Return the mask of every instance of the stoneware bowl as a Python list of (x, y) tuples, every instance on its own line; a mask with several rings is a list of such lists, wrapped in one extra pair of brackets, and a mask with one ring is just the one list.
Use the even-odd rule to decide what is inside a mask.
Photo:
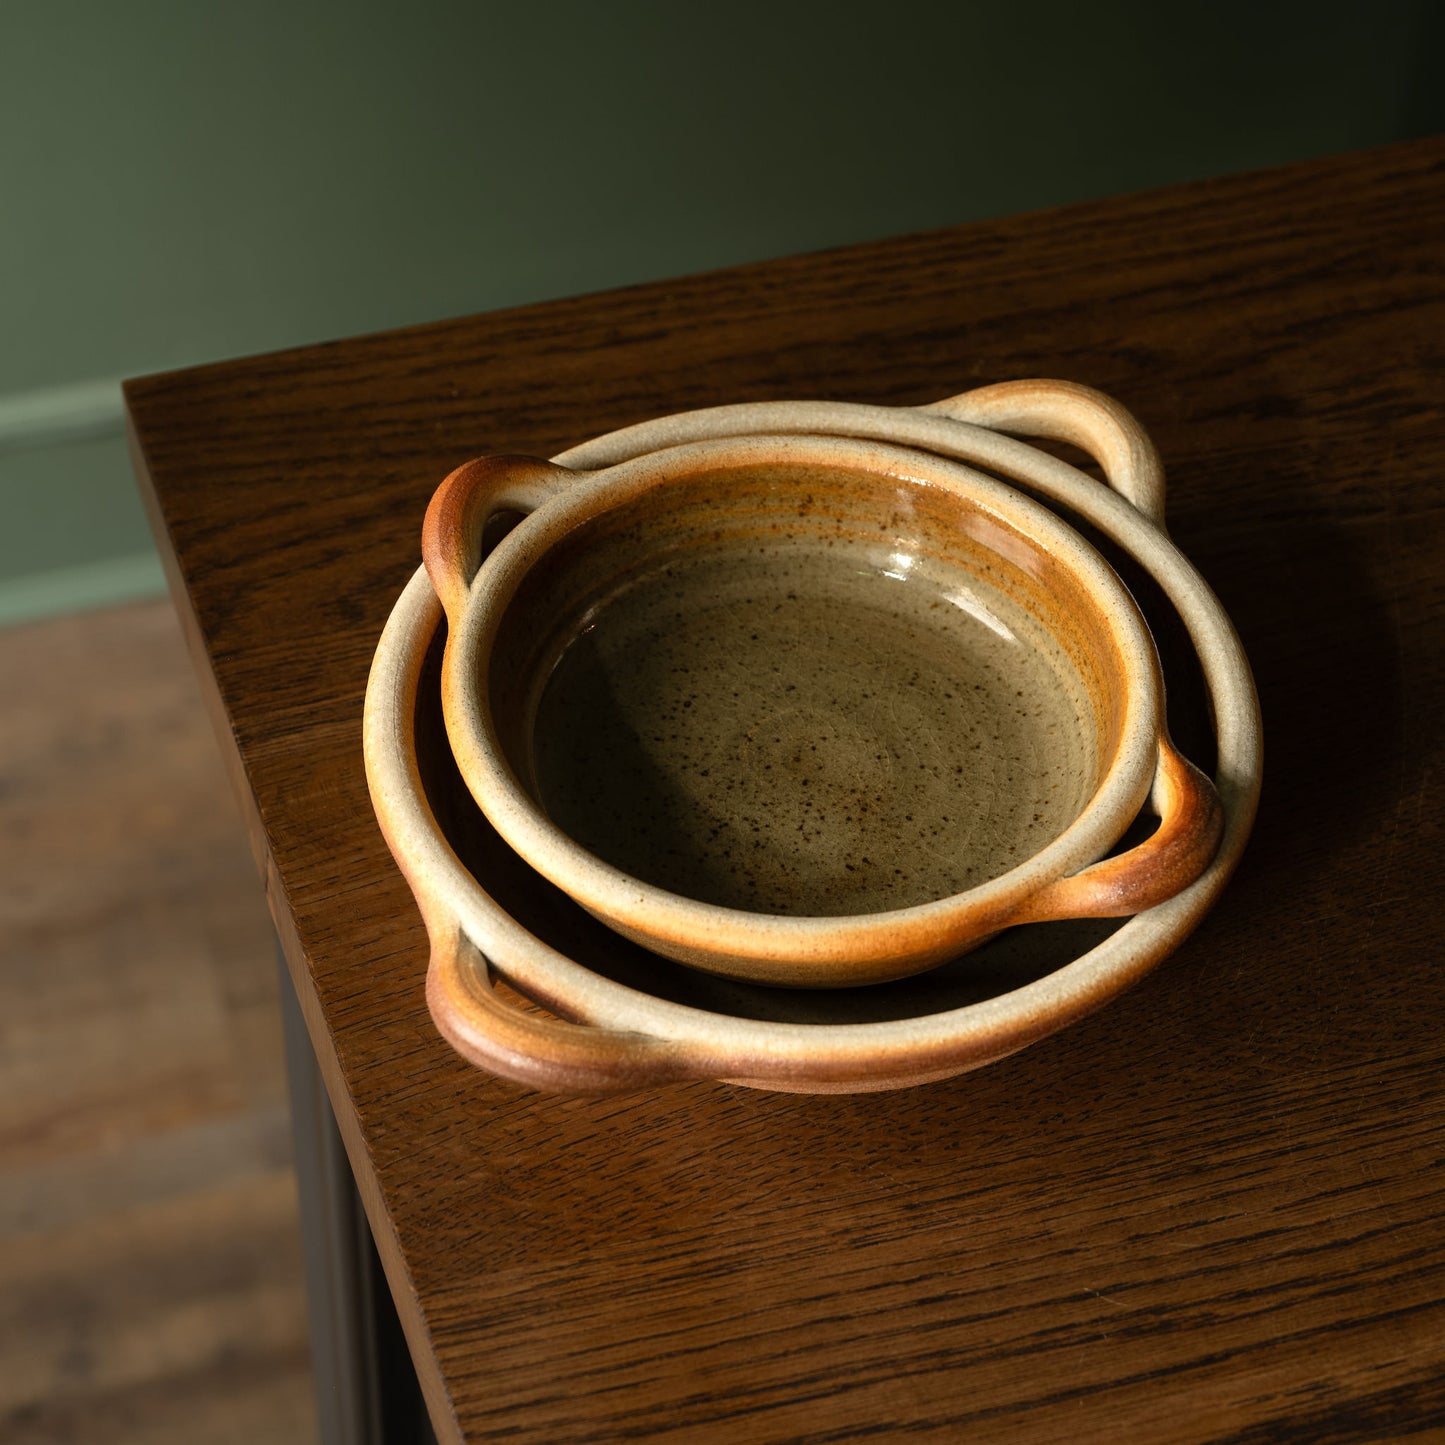
[[(1227, 616), (1162, 530), (1162, 473), (1148, 439), (1124, 410), (1095, 392), (1063, 383), (1018, 383), (971, 393), (925, 409), (895, 409), (827, 403), (783, 403), (709, 409), (614, 433), (555, 459), (569, 470), (602, 470), (639, 455), (705, 438), (786, 433), (885, 440), (987, 468), (1085, 519), (1130, 554), (1177, 611), (1196, 651), (1214, 721), (1224, 833), (1212, 860), (1193, 883), (1122, 924), (1093, 922), (1016, 928), (971, 954), (921, 977), (871, 988), (804, 993), (724, 980), (675, 967), (599, 928), (519, 858), (464, 799), (438, 714), (440, 609), (425, 571), (412, 578), (382, 637), (368, 690), (365, 732), (368, 776), (382, 829), (421, 906), (433, 947), (426, 992), (438, 1028), (465, 1057), (494, 1072), (540, 1087), (588, 1091), (646, 1086), (679, 1079), (722, 1078), (763, 1087), (820, 1092), (890, 1088), (946, 1077), (1011, 1053), (1102, 1004), (1176, 948), (1217, 896), (1236, 864), (1254, 817), (1260, 774), (1258, 712), (1248, 666)], [(1004, 433), (1049, 437), (1080, 445), (1101, 462), (1113, 491), (1059, 460)], [(494, 984), (500, 978), (559, 1017), (543, 1017)]]
[[(447, 728), (462, 776), (490, 823), (531, 866), (624, 936), (693, 967), (773, 984), (819, 987), (878, 982), (931, 968), (1007, 926), (1054, 919), (1132, 914), (1172, 896), (1202, 873), (1218, 845), (1222, 817), (1212, 785), (1173, 749), (1166, 734), (1156, 648), (1134, 601), (1092, 546), (1041, 505), (958, 461), (878, 441), (815, 435), (756, 435), (681, 443), (591, 472), (508, 456), (463, 465), (440, 486), (425, 519), (423, 557), (450, 624), (441, 685)], [(1137, 816), (1157, 778), (1163, 819), (1147, 841), (1100, 863)], [(494, 516), (528, 513), (482, 561), (483, 534)]]

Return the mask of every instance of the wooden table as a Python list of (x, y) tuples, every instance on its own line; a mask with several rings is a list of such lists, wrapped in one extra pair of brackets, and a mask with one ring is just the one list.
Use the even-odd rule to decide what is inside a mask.
[[(1390, 1440), (1445, 1421), (1445, 1227), (1441, 1221), (1442, 1096), (1441, 649), (1445, 628), (1445, 141), (1428, 142), (148, 378), (127, 387), (140, 467), (204, 684), (210, 691), (293, 980), (439, 1438), (531, 1441), (1152, 1440)], [(359, 722), (368, 665), (386, 613), (415, 565), (424, 501), (455, 462), (486, 450), (549, 454), (613, 426), (704, 403), (795, 396), (917, 403), (988, 381), (1037, 375), (1080, 379), (1119, 396), (1151, 429), (1170, 468), (1172, 530), (1234, 616), (1257, 671), (1266, 725), (1265, 801), (1243, 868), (1204, 927), (1145, 983), (1081, 1024), (983, 1072), (896, 1095), (803, 1098), (708, 1084), (602, 1100), (541, 1096), (470, 1070), (436, 1036), (423, 1004), (424, 938), (413, 903), (375, 828), (362, 771)]]

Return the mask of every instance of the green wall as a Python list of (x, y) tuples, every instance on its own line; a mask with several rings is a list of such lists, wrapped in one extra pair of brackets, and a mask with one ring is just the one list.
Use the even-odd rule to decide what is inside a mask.
[(668, 3), (218, 3), (3, 0), (0, 24), (0, 621), (157, 588), (159, 582), (111, 403), (70, 387), (165, 368), (1376, 144), (1439, 128), (1440, 10), (1435, 0), (1177, 5), (1120, 0), (1079, 3)]

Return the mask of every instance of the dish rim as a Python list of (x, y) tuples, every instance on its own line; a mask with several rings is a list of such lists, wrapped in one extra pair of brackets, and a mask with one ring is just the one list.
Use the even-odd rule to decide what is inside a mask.
[[(597, 471), (581, 472), (523, 520), (500, 542), (473, 579), (460, 625), (449, 636), (443, 675), (444, 710), (453, 753), (474, 800), (511, 847), (541, 874), (625, 936), (690, 965), (729, 976), (801, 986), (838, 986), (907, 976), (943, 960), (1022, 915), (1051, 883), (1097, 862), (1122, 836), (1149, 794), (1163, 731), (1162, 678), (1155, 643), (1133, 597), (1098, 551), (1049, 509), (959, 461), (880, 441), (805, 434), (708, 439), (659, 449)], [(515, 773), (492, 718), (486, 665), (515, 594), (528, 572), (580, 524), (703, 470), (778, 464), (778, 443), (793, 443), (788, 463), (825, 467), (941, 490), (1020, 535), (1060, 568), (1089, 600), (1121, 670), (1122, 714), (1109, 766), (1062, 833), (1013, 867), (966, 890), (906, 907), (840, 915), (779, 915), (713, 904), (644, 881), (586, 849), (553, 822)]]
[[(1257, 811), (1263, 765), (1258, 695), (1240, 640), (1221, 603), (1162, 529), (1162, 471), (1142, 429), (1116, 401), (1073, 383), (1029, 382), (982, 389), (917, 409), (834, 402), (747, 403), (680, 414), (622, 429), (559, 455), (559, 466), (597, 466), (608, 456), (648, 451), (682, 437), (787, 429), (888, 438), (988, 467), (1078, 514), (1127, 551), (1159, 584), (1191, 635), (1214, 711), (1218, 758), (1215, 781), (1224, 810), (1224, 832), (1216, 857), (1197, 880), (1174, 897), (1129, 919), (1106, 940), (1039, 980), (982, 1002), (902, 1020), (840, 1024), (801, 1024), (741, 1019), (663, 1000), (605, 978), (573, 961), (511, 919), (454, 855), (425, 802), (412, 743), (415, 694), (425, 650), (443, 615), (424, 569), (418, 568), (393, 609), (377, 649), (365, 698), (364, 747), (368, 781), (383, 834), (419, 904), (432, 945), (427, 998), (440, 1031), (464, 1057), (492, 1072), (538, 1087), (581, 1092), (645, 1086), (683, 1080), (720, 1079), (773, 1089), (826, 1093), (894, 1088), (945, 1078), (1004, 1057), (1089, 1013), (1134, 983), (1183, 941), (1213, 904), (1238, 864)], [(1079, 442), (1103, 463), (1108, 485), (1005, 432)], [(560, 1017), (536, 1020), (499, 999), (492, 986), (493, 971)]]

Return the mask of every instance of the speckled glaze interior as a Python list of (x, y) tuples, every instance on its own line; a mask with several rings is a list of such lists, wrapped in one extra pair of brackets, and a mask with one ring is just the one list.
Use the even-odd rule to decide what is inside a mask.
[[(1202, 873), (1128, 916), (1024, 925), (926, 974), (864, 989), (769, 988), (677, 967), (605, 929), (519, 856), (475, 807), (464, 786), (442, 705), (446, 619), (426, 569), (419, 569), (400, 596), (378, 645), (367, 692), (364, 734), (367, 775), (378, 823), (418, 903), (431, 943), (425, 985), (430, 1012), (444, 1038), (474, 1065), (532, 1087), (569, 1092), (604, 1092), (719, 1078), (768, 1089), (819, 1093), (899, 1088), (945, 1078), (1007, 1056), (1097, 1008), (1142, 977), (1180, 944), (1219, 897), (1239, 861), (1255, 817), (1261, 785), (1261, 725), (1250, 666), (1221, 604), (1163, 530), (1163, 471), (1149, 438), (1123, 407), (1099, 393), (1066, 381), (1030, 381), (982, 388), (920, 409), (823, 402), (742, 404), (660, 418), (595, 439), (555, 459), (561, 467), (596, 470), (693, 440), (783, 431), (880, 439), (983, 465), (1086, 520), (1156, 592), (1167, 639), (1180, 624), (1186, 653), (1165, 653), (1172, 687), (1200, 688), (1181, 720), (1199, 759), (1211, 761), (1224, 830)], [(1101, 462), (1107, 484), (1016, 438), (1037, 436), (1074, 443)], [(521, 1007), (503, 980), (549, 1012)]]
[(502, 835), (534, 867), (623, 934), (673, 959), (740, 978), (810, 987), (878, 981), (929, 968), (1022, 917), (1051, 884), (1107, 853), (1136, 815), (1154, 779), (1161, 733), (1158, 661), (1145, 624), (1120, 580), (1085, 541), (1035, 502), (958, 463), (880, 443), (825, 437), (750, 437), (672, 447), (592, 474), (557, 476), (552, 495), (493, 549), (470, 586), (449, 647), (443, 682), (449, 734), (473, 797)]
[[(1040, 979), (1120, 929), (1124, 919), (1082, 919), (1006, 930), (972, 950), (931, 970), (871, 986), (801, 989), (733, 978), (673, 962), (610, 929), (525, 862), (498, 833), (472, 801), (452, 753), (441, 708), (441, 673), (445, 631), (425, 609), (424, 578), (416, 599), (415, 630), (407, 640), (415, 679), (402, 695), (417, 773), (415, 803), (426, 810), (475, 891), (484, 889), (490, 909), (562, 953), (596, 979), (682, 1007), (729, 1019), (799, 1025), (874, 1023), (905, 1020), (978, 1003)], [(506, 972), (509, 950), (500, 949), (494, 962)], [(530, 993), (536, 991), (536, 979), (515, 980)]]
[(1028, 536), (955, 492), (833, 468), (768, 465), (698, 472), (590, 518), (533, 561), (500, 620), (488, 665), (489, 708), (513, 773), (563, 834), (627, 874), (678, 895), (753, 913), (811, 916), (858, 914), (930, 904), (986, 882), (1047, 847), (1082, 814), (1119, 750), (1124, 711), (1115, 686), (1123, 667), (1100, 604)]

